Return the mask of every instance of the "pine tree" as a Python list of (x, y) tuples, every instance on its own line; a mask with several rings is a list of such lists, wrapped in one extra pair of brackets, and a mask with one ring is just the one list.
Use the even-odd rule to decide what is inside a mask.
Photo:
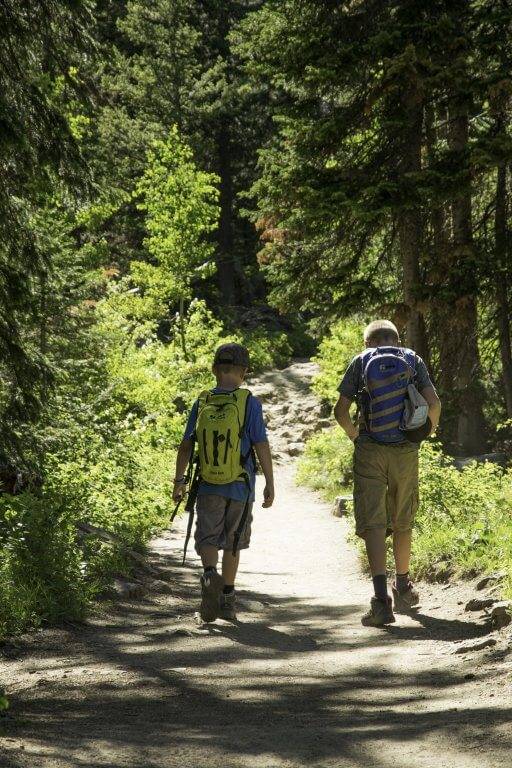
[[(268, 126), (268, 107), (261, 89), (247, 89), (238, 61), (231, 48), (230, 32), (251, 7), (251, 3), (222, 3), (216, 0), (205, 3), (186, 3), (179, 0), (158, 0), (150, 6), (138, 0), (114, 3), (104, 0), (101, 5), (103, 22), (101, 26), (108, 59), (101, 67), (99, 87), (103, 104), (91, 142), (93, 162), (98, 163), (97, 146), (99, 142), (100, 172), (106, 183), (109, 176), (114, 186), (129, 192), (144, 170), (145, 153), (155, 139), (163, 140), (174, 124), (192, 147), (198, 165), (219, 177), (221, 215), (216, 233), (217, 280), (224, 307), (240, 303), (254, 292), (245, 275), (246, 270), (254, 270), (257, 240), (253, 229), (243, 214), (240, 194), (250, 186), (256, 162), (256, 151)], [(130, 204), (125, 203), (114, 221), (110, 221), (113, 243), (124, 243), (117, 256), (123, 268), (123, 255), (140, 257), (143, 237), (140, 217)], [(116, 31), (113, 30), (112, 14), (117, 14)]]
[(357, 307), (393, 315), (405, 332), (405, 339), (440, 370), (440, 385), (448, 407), (446, 438), (465, 452), (479, 451), (485, 443), (482, 376), (478, 343), (478, 305), (483, 280), (490, 270), (489, 260), (479, 252), (475, 238), (475, 206), (482, 181), (497, 167), (489, 127), (474, 117), (488, 110), (489, 83), (499, 75), (489, 59), (489, 46), (506, 45), (510, 11), (505, 3), (497, 11), (492, 3), (422, 3), (407, 0), (385, 3), (368, 1), (348, 6), (337, 3), (287, 1), (269, 4), (246, 21), (240, 49), (254, 78), (266, 78), (274, 90), (278, 116), (278, 135), (262, 154), (261, 177), (255, 186), (264, 245), (261, 256), (273, 287), (272, 299), (278, 304), (347, 315)]
[(72, 65), (90, 43), (91, 5), (87, 0), (69, 2), (3, 2), (0, 7), (0, 217), (0, 346), (1, 366), (0, 416), (2, 437), (0, 448), (4, 455), (20, 461), (20, 425), (37, 418), (49, 373), (46, 357), (45, 333), (38, 320), (45, 301), (47, 277), (51, 264), (39, 241), (36, 220), (37, 214), (58, 186), (77, 189), (84, 186), (79, 178), (85, 174), (66, 112), (65, 96), (79, 91), (72, 73)]

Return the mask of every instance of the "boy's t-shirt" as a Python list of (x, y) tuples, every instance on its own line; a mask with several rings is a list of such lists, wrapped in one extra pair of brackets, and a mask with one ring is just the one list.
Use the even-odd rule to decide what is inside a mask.
[[(247, 407), (247, 415), (244, 432), (242, 436), (242, 451), (244, 455), (250, 452), (250, 448), (256, 443), (268, 441), (263, 415), (262, 406), (259, 400), (251, 395), (248, 400)], [(215, 494), (239, 501), (245, 501), (247, 494), (247, 487), (245, 481), (236, 481), (226, 484), (212, 484), (201, 481), (198, 490), (198, 494)], [(198, 410), (198, 400), (196, 400), (190, 412), (184, 434), (184, 439), (192, 439), (195, 433)], [(246, 466), (249, 475), (251, 491), (250, 500), (254, 502), (255, 474), (255, 466), (251, 455), (249, 455)], [(209, 391), (215, 393), (221, 393), (235, 391), (216, 387)]]
[[(338, 388), (338, 392), (349, 400), (356, 401), (364, 385), (362, 358), (363, 352), (353, 358), (346, 371)], [(414, 381), (415, 386), (420, 392), (426, 388), (433, 386), (428, 370), (425, 363), (420, 356), (416, 355), (416, 361)], [(360, 421), (360, 437), (356, 439), (372, 440), (366, 430), (362, 421)], [(404, 436), (403, 443), (409, 443)], [(393, 445), (400, 445), (401, 443), (396, 443)]]

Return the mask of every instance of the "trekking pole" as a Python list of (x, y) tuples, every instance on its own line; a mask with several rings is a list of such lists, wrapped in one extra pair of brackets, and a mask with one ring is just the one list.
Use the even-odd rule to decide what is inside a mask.
[[(184, 479), (184, 484), (186, 490), (189, 486), (190, 481), (192, 474), (192, 468), (194, 464), (194, 442), (193, 440), (191, 452), (191, 456), (188, 464)], [(170, 524), (172, 525), (179, 509), (184, 500), (187, 490), (183, 495), (177, 503), (170, 517)]]
[(197, 495), (200, 477), (199, 472), (199, 460), (197, 460), (192, 481), (190, 487), (186, 504), (185, 509), (189, 514), (186, 536), (184, 546), (182, 565), (185, 565), (188, 544), (190, 539), (194, 515), (194, 511)]
[(238, 547), (241, 536), (245, 528), (248, 515), (251, 492), (250, 482), (246, 480), (248, 488), (247, 496), (245, 502), (243, 510), (238, 527), (234, 535), (233, 544), (232, 555), (235, 556), (238, 550)]

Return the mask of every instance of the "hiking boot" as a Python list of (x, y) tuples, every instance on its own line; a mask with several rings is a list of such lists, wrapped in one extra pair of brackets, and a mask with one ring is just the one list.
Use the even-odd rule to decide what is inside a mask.
[(219, 617), (226, 620), (236, 621), (236, 594), (234, 590), (233, 592), (226, 594), (222, 594), (220, 598), (220, 610)]
[(409, 612), (419, 605), (420, 600), (418, 592), (413, 586), (412, 582), (409, 582), (407, 590), (402, 592), (397, 589), (395, 584), (393, 584), (392, 589), (394, 610), (398, 613), (407, 613)]
[(375, 597), (371, 597), (370, 610), (362, 616), (361, 623), (365, 626), (382, 626), (393, 623), (396, 621), (393, 611), (391, 598), (389, 598), (385, 601)]
[(200, 617), (205, 622), (213, 622), (218, 617), (220, 609), (220, 599), (224, 584), (222, 576), (215, 570), (209, 570), (201, 576), (201, 594)]

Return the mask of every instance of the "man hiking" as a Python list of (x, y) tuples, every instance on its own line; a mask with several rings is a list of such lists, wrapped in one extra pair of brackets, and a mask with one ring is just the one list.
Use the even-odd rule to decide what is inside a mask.
[[(334, 411), (336, 420), (354, 443), (354, 510), (357, 534), (364, 539), (374, 586), (370, 609), (361, 619), (364, 626), (382, 626), (396, 621), (393, 611), (406, 612), (419, 604), (419, 596), (409, 577), (412, 527), (418, 504), (418, 444), (435, 430), (439, 421), (441, 405), (425, 364), (412, 350), (401, 347), (397, 327), (389, 320), (376, 320), (368, 325), (364, 332), (365, 350), (351, 361), (338, 388), (340, 395)], [(392, 534), (396, 576), (392, 587), (393, 601), (389, 598), (386, 570), (386, 538)], [(353, 424), (348, 410), (355, 400), (358, 406), (359, 424)], [(414, 425), (423, 421), (419, 428)]]
[[(262, 507), (271, 507), (274, 499), (274, 485), (271, 453), (264, 423), (261, 402), (242, 386), (249, 366), (249, 351), (241, 344), (229, 343), (219, 347), (215, 354), (212, 370), (216, 378), (216, 388), (201, 393), (192, 408), (177, 457), (173, 496), (176, 503), (181, 500), (186, 490), (186, 471), (197, 443), (199, 480), (196, 508), (197, 516), (195, 535), (196, 550), (201, 558), (204, 570), (201, 576), (201, 598), (200, 615), (203, 621), (212, 623), (218, 616), (230, 620), (236, 619), (235, 582), (241, 549), (249, 548), (255, 485), (255, 451), (266, 481)], [(217, 571), (219, 550), (223, 550), (221, 575)]]

